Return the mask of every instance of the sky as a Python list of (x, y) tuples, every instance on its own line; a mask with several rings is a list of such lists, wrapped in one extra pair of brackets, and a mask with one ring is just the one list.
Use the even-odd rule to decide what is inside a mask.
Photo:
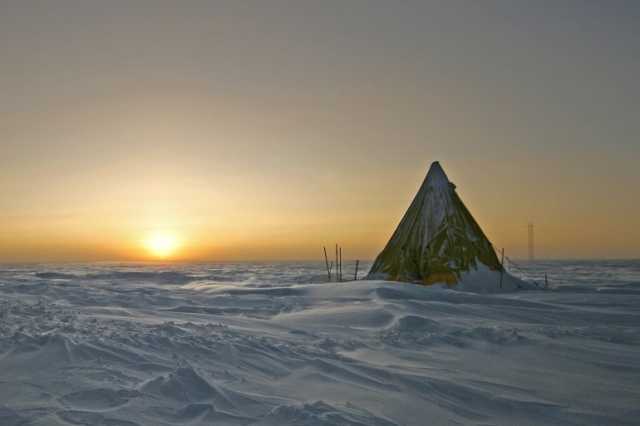
[(323, 245), (342, 244), (345, 259), (371, 259), (383, 248), (420, 185), (431, 162), (438, 160), (490, 240), (514, 259), (527, 256), (527, 222), (535, 224), (537, 258), (640, 258), (640, 83), (640, 2), (631, 1), (393, 1), (373, 0), (170, 1), (0, 0), (0, 262), (49, 261), (143, 260), (164, 257), (173, 260), (321, 260)]

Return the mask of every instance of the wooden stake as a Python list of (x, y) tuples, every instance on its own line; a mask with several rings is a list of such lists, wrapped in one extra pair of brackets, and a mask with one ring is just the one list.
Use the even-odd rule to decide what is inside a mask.
[(328, 258), (327, 254), (326, 247), (323, 246), (325, 261), (327, 271), (328, 275), (328, 280), (331, 281), (331, 272), (329, 266)]
[(354, 281), (357, 281), (358, 271), (359, 264), (359, 260), (356, 260), (356, 263), (354, 277)]
[(548, 280), (547, 273), (545, 273), (545, 288), (548, 288)]
[(336, 243), (335, 250), (335, 257), (336, 275), (336, 281), (339, 281), (339, 267), (338, 250), (338, 246)]
[(501, 289), (502, 287), (504, 271), (504, 248), (502, 248), (501, 251), (501, 260), (500, 279), (499, 288)]
[(340, 263), (339, 270), (340, 277), (340, 281), (341, 283), (343, 279), (342, 270), (342, 249), (340, 246), (339, 251), (339, 255)]

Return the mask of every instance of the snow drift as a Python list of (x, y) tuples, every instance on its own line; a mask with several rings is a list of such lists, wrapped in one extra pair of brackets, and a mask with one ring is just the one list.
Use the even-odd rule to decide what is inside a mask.
[(105, 425), (116, 426), (211, 425), (424, 425), (475, 424), (512, 425), (623, 425), (636, 423), (640, 395), (640, 268), (617, 264), (601, 269), (582, 265), (550, 266), (548, 271), (558, 290), (495, 294), (455, 291), (443, 286), (421, 286), (380, 281), (324, 283), (324, 264), (194, 265), (171, 266), (109, 265), (30, 266), (0, 269), (0, 425)]

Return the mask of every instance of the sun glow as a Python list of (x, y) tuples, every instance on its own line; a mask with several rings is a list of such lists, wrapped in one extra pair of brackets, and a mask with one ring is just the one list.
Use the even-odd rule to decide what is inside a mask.
[(148, 237), (144, 242), (144, 246), (153, 257), (160, 258), (167, 258), (174, 255), (179, 246), (179, 242), (176, 236), (170, 233), (164, 232), (155, 232)]

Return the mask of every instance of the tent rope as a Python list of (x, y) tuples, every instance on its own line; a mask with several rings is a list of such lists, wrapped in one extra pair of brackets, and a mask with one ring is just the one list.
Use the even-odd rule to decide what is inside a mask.
[(533, 283), (536, 287), (541, 288), (545, 288), (533, 278), (528, 278), (535, 274), (529, 270), (515, 262), (507, 256), (504, 257), (508, 264), (508, 268), (510, 271), (514, 271), (519, 274), (527, 277), (526, 281)]

